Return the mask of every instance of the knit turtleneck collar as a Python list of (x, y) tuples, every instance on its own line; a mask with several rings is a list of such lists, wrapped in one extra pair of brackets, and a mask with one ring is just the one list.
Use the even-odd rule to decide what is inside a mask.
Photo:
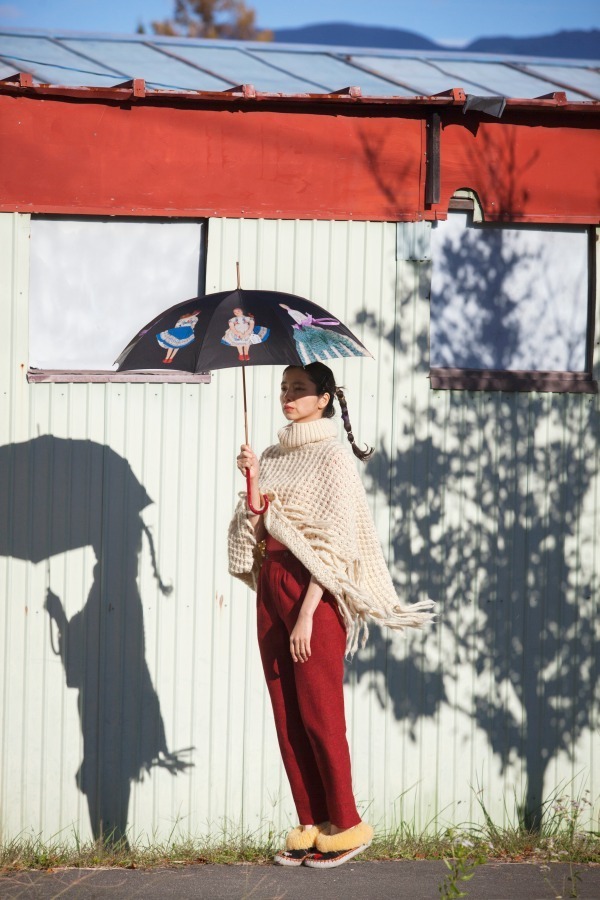
[(311, 443), (317, 442), (335, 437), (337, 433), (337, 428), (332, 420), (322, 418), (317, 420), (301, 423), (292, 422), (278, 432), (278, 436), (280, 444), (283, 448), (288, 449), (296, 448)]

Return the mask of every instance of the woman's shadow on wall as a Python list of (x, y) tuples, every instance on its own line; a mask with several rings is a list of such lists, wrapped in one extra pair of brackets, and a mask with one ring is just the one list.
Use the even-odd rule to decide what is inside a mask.
[(96, 558), (91, 589), (82, 609), (69, 619), (58, 596), (48, 587), (44, 606), (50, 616), (54, 650), (61, 658), (68, 686), (78, 690), (78, 707), (83, 739), (83, 758), (75, 780), (87, 800), (94, 839), (126, 843), (130, 786), (154, 766), (165, 767), (174, 775), (192, 765), (184, 758), (193, 748), (177, 752), (169, 752), (157, 693), (154, 688), (146, 660), (142, 601), (138, 585), (138, 564), (144, 533), (148, 538), (155, 578), (163, 595), (171, 593), (159, 576), (153, 539), (140, 515), (152, 501), (124, 458), (108, 447), (95, 442), (44, 437), (0, 447), (0, 554), (38, 563), (71, 549), (91, 546)]

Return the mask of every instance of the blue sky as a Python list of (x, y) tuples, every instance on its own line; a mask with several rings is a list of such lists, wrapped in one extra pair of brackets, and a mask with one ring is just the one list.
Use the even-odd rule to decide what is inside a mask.
[[(588, 29), (600, 26), (600, 3), (596, 0), (371, 0), (367, 3), (363, 0), (305, 0), (301, 3), (286, 3), (280, 0), (246, 0), (256, 10), (261, 27), (289, 27), (328, 21), (342, 21), (402, 28), (420, 33), (443, 43), (459, 45), (481, 36), (501, 34), (515, 36), (547, 34), (563, 29)], [(6, 0), (0, 0), (0, 27), (38, 28), (132, 34), (139, 22), (149, 23), (154, 19), (163, 19), (171, 16), (174, 0)]]

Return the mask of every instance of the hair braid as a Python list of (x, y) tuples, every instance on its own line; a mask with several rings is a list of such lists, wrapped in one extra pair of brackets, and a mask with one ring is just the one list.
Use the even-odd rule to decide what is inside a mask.
[[(301, 367), (308, 376), (315, 386), (318, 395), (327, 394), (329, 399), (322, 413), (323, 418), (330, 418), (334, 416), (334, 398), (336, 396), (340, 405), (343, 423), (348, 439), (351, 444), (354, 455), (363, 462), (369, 459), (374, 452), (374, 448), (366, 446), (366, 450), (361, 450), (356, 444), (354, 438), (348, 412), (347, 402), (341, 387), (336, 386), (334, 374), (330, 368), (318, 360)], [(288, 366), (286, 370), (295, 366)]]
[(341, 387), (336, 387), (335, 394), (340, 405), (343, 424), (348, 439), (351, 444), (354, 455), (362, 461), (365, 461), (370, 458), (374, 451), (374, 448), (367, 445), (365, 450), (362, 450), (356, 445), (351, 426), (346, 398)]
[(169, 596), (173, 590), (173, 585), (167, 585), (163, 582), (158, 568), (155, 547), (152, 533), (148, 525), (142, 520), (142, 528), (148, 540), (154, 577), (158, 584), (160, 591), (165, 596)]

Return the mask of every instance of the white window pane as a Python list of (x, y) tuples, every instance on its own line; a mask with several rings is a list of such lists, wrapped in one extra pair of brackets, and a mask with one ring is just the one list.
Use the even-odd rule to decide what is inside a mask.
[(585, 366), (588, 290), (588, 236), (585, 227), (473, 225), (467, 213), (451, 213), (446, 222), (438, 222), (432, 230), (432, 256), (433, 260), (430, 343), (431, 365), (437, 367), (513, 370), (583, 371)]
[(202, 292), (199, 280), (202, 264), (202, 223), (197, 221), (40, 218), (32, 218), (30, 264), (30, 366), (43, 369), (84, 370), (115, 369), (114, 361), (133, 336), (159, 312)]

